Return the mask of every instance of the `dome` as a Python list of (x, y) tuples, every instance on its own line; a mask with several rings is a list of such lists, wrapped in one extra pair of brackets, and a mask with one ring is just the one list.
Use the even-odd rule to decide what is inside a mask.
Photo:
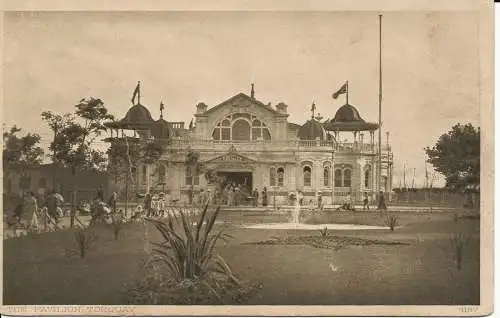
[(298, 131), (297, 135), (299, 139), (304, 140), (315, 140), (318, 138), (321, 140), (326, 140), (327, 136), (325, 131), (320, 122), (315, 119), (310, 119), (303, 125), (302, 125)]
[(361, 117), (358, 111), (354, 106), (347, 104), (346, 104), (338, 109), (332, 122), (364, 122), (364, 121)]
[(154, 122), (151, 127), (151, 135), (156, 139), (168, 139), (170, 136), (170, 132), (168, 123), (162, 118), (160, 118), (160, 119)]
[(128, 111), (126, 115), (121, 121), (125, 123), (134, 124), (149, 124), (153, 122), (153, 119), (148, 109), (142, 105), (138, 104), (133, 106), (128, 110)]

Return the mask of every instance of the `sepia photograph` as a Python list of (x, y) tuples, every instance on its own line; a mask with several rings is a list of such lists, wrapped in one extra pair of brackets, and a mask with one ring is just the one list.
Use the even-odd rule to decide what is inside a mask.
[(137, 314), (225, 314), (228, 307), (233, 315), (388, 314), (426, 314), (469, 315), (486, 314), (492, 311), (493, 243), (493, 75), (493, 4), (486, 1), (434, 1), (409, 1), (380, 1), (380, 7), (361, 1), (324, 3), (320, 1), (256, 2), (241, 6), (178, 6), (124, 10), (115, 0), (113, 9), (14, 9), (2, 11), (2, 65), (3, 183), (2, 312), (11, 314), (55, 312), (70, 312)]

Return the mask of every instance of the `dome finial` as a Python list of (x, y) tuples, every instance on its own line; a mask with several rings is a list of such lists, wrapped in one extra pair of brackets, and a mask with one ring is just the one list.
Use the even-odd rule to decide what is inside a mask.
[(163, 116), (163, 111), (165, 106), (164, 105), (163, 101), (161, 101), (160, 104), (160, 117), (162, 120)]
[(254, 83), (252, 83), (251, 86), (251, 98), (254, 99), (255, 97)]

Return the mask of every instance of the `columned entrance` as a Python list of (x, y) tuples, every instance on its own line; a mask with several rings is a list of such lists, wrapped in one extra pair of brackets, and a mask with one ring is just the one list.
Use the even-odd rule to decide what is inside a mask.
[(227, 186), (225, 185), (230, 185), (241, 186), (245, 188), (250, 192), (253, 188), (252, 172), (244, 171), (217, 171), (218, 175), (223, 177), (224, 178), (224, 182), (223, 187)]

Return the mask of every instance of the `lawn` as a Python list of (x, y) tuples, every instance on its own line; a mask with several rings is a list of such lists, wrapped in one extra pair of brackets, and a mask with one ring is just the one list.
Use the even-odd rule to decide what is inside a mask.
[[(235, 238), (228, 243), (221, 243), (218, 249), (238, 277), (255, 282), (263, 282), (258, 296), (250, 300), (248, 304), (318, 305), (478, 305), (480, 300), (479, 255), (479, 219), (454, 219), (454, 212), (417, 213), (399, 212), (399, 226), (393, 233), (389, 230), (364, 230), (328, 231), (330, 236), (347, 237), (405, 243), (405, 245), (347, 245), (337, 250), (313, 247), (309, 245), (255, 244), (262, 241), (301, 236), (321, 236), (319, 231), (251, 229), (243, 228), (242, 224), (269, 222), (288, 222), (288, 216), (261, 212), (224, 212), (219, 216), (217, 228), (224, 227)], [(95, 234), (98, 238), (84, 260), (67, 251), (77, 248), (71, 230), (12, 239), (4, 241), (4, 305), (65, 304), (95, 304), (112, 305), (123, 304), (122, 292), (125, 284), (135, 280), (143, 274), (143, 265), (148, 256), (145, 236), (154, 241), (160, 238), (151, 225), (146, 229), (139, 222), (123, 227), (119, 240), (115, 241), (111, 229), (103, 227), (95, 228)], [(326, 213), (322, 216), (316, 215), (315, 221), (327, 219), (333, 222), (375, 225), (383, 225), (384, 217), (374, 212)], [(453, 233), (467, 233), (470, 239), (463, 252), (463, 265), (460, 271), (455, 266), (450, 238)]]

